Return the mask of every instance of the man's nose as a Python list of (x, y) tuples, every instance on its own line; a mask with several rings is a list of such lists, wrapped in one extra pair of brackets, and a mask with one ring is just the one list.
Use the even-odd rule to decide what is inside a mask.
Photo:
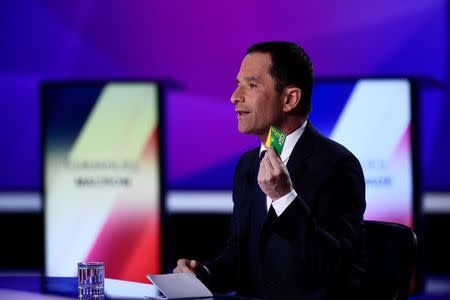
[(243, 100), (242, 93), (240, 93), (239, 88), (240, 87), (236, 88), (231, 97), (231, 99), (230, 99), (233, 104), (235, 104), (239, 102), (243, 102)]

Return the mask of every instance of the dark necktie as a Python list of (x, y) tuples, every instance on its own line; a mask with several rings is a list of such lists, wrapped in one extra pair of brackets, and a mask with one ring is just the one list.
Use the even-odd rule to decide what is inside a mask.
[[(259, 249), (263, 251), (263, 245), (269, 233), (272, 229), (278, 217), (276, 213), (272, 204), (270, 206), (268, 212), (267, 210), (266, 195), (261, 191), (263, 196), (259, 205), (260, 209), (260, 223), (261, 229), (259, 239)], [(259, 163), (263, 159), (266, 154), (267, 150), (263, 150), (260, 154), (259, 159)], [(259, 164), (258, 169), (259, 171)]]
[(266, 196), (260, 188), (257, 181), (257, 177), (259, 170), (261, 161), (266, 153), (268, 151), (263, 150), (255, 162), (255, 170), (253, 182), (252, 204), (250, 228), (249, 254), (250, 264), (250, 289), (255, 296), (262, 298), (263, 296), (262, 292), (264, 289), (259, 251), (259, 242), (261, 231), (267, 215)]
[(266, 221), (267, 226), (272, 226), (275, 221), (278, 217), (276, 213), (272, 204), (271, 203), (269, 210), (267, 214)]
[[(266, 224), (267, 222), (267, 221), (271, 220), (272, 223), (275, 217), (276, 218), (277, 216), (275, 211), (272, 205), (270, 205), (269, 212), (268, 210), (267, 215), (266, 220), (267, 218)], [(259, 157), (259, 163), (260, 163), (266, 154), (267, 150), (262, 150)], [(267, 211), (266, 204), (264, 201), (264, 207), (266, 208), (266, 212)], [(259, 171), (259, 167), (258, 165), (258, 169)]]
[(267, 212), (266, 200), (266, 196), (262, 190), (261, 190), (257, 181), (257, 177), (259, 173), (260, 165), (262, 160), (266, 154), (267, 150), (263, 150), (260, 154), (256, 168), (256, 182), (258, 190), (259, 190), (258, 195), (258, 204), (260, 216), (264, 218), (266, 216)]

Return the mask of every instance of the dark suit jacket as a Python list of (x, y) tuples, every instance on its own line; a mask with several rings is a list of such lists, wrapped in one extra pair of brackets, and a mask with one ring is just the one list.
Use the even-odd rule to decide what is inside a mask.
[(287, 164), (287, 168), (298, 196), (279, 217), (267, 213), (265, 196), (259, 187), (257, 180), (259, 165), (259, 147), (244, 154), (237, 165), (234, 179), (233, 196), (234, 207), (230, 225), (231, 234), (225, 249), (216, 259), (206, 264), (212, 274), (209, 283), (212, 290), (218, 292), (236, 290), (238, 295), (274, 299), (320, 299), (341, 297), (356, 298), (363, 270), (361, 260), (361, 238), (363, 214), (365, 210), (365, 185), (363, 173), (359, 162), (356, 157), (343, 146), (319, 134), (308, 121), (305, 131), (295, 146)]

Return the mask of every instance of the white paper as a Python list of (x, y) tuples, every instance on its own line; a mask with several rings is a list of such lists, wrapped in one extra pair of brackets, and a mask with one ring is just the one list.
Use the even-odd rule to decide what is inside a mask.
[(171, 274), (166, 274), (160, 275), (148, 274), (147, 277), (168, 299), (187, 298), (213, 298), (212, 294), (209, 290), (194, 274), (190, 273), (175, 273)]
[(141, 298), (156, 297), (159, 295), (159, 291), (154, 285), (142, 283), (120, 280), (105, 278), (104, 288), (106, 296), (112, 298)]

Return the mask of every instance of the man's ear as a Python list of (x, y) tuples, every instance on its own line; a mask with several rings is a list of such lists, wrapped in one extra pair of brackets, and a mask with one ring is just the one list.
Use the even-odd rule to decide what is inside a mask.
[(285, 112), (290, 112), (296, 109), (300, 104), (302, 94), (301, 90), (297, 87), (293, 86), (287, 86), (289, 87), (285, 87), (284, 92), (283, 90), (285, 97), (284, 95), (283, 110)]

